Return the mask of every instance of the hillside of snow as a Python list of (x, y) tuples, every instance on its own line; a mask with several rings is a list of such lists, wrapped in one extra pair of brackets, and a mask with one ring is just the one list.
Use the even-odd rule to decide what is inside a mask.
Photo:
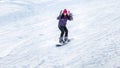
[[(67, 0), (54, 1), (52, 0), (0, 0), (0, 68), (120, 68), (120, 0), (75, 0), (77, 1)], [(59, 14), (60, 10), (64, 9), (65, 8), (69, 10), (73, 13), (73, 16), (74, 20), (72, 21), (68, 21), (67, 25), (69, 32), (69, 38), (73, 39), (70, 43), (64, 46), (58, 47), (55, 46), (58, 42), (60, 32), (58, 28), (58, 21), (56, 18)]]

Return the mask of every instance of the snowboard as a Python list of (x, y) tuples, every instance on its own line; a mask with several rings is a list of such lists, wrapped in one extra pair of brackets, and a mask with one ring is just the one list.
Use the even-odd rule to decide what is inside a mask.
[(71, 42), (72, 39), (67, 40), (69, 41), (63, 41), (65, 42), (63, 43), (56, 44), (56, 48), (57, 47), (63, 46), (69, 43), (70, 42)]

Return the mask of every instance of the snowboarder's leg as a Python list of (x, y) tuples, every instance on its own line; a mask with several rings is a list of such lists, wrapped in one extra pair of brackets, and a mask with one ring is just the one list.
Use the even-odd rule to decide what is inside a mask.
[(68, 37), (68, 30), (65, 26), (64, 30), (65, 32), (65, 37)]
[(64, 29), (62, 26), (59, 26), (59, 28), (61, 32), (59, 40), (59, 43), (63, 43), (63, 41)]
[(64, 28), (65, 34), (64, 41), (67, 41), (68, 39), (68, 30), (66, 26)]

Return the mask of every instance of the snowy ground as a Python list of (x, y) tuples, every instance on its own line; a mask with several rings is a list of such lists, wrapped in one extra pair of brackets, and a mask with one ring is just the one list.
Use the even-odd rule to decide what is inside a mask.
[[(0, 0), (0, 68), (120, 68), (120, 14), (120, 0), (78, 0), (74, 1), (66, 0), (55, 1), (51, 0), (19, 0), (21, 1), (15, 0)], [(74, 39), (68, 44), (68, 45), (60, 47), (55, 47), (56, 42), (57, 43), (59, 36), (60, 31), (59, 30), (57, 26), (58, 22), (56, 18), (58, 15), (60, 10), (66, 8), (72, 12), (74, 16), (74, 21), (68, 22), (69, 36), (69, 37)]]

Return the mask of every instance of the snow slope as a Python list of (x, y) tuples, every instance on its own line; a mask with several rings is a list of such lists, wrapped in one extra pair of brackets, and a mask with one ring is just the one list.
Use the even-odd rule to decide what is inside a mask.
[[(120, 5), (119, 7), (120, 1), (118, 0), (98, 0), (100, 1), (94, 0), (75, 0), (77, 1), (65, 0), (56, 1), (50, 0), (19, 0), (21, 1), (13, 0), (0, 0), (0, 53), (0, 68), (120, 68), (120, 14)], [(69, 22), (67, 26), (69, 30), (69, 37), (74, 39), (68, 44), (68, 45), (60, 47), (55, 47), (56, 42), (57, 43), (59, 36), (60, 31), (59, 30), (57, 26), (58, 22), (56, 18), (58, 15), (60, 10), (66, 8), (72, 12), (74, 16), (74, 20)]]

